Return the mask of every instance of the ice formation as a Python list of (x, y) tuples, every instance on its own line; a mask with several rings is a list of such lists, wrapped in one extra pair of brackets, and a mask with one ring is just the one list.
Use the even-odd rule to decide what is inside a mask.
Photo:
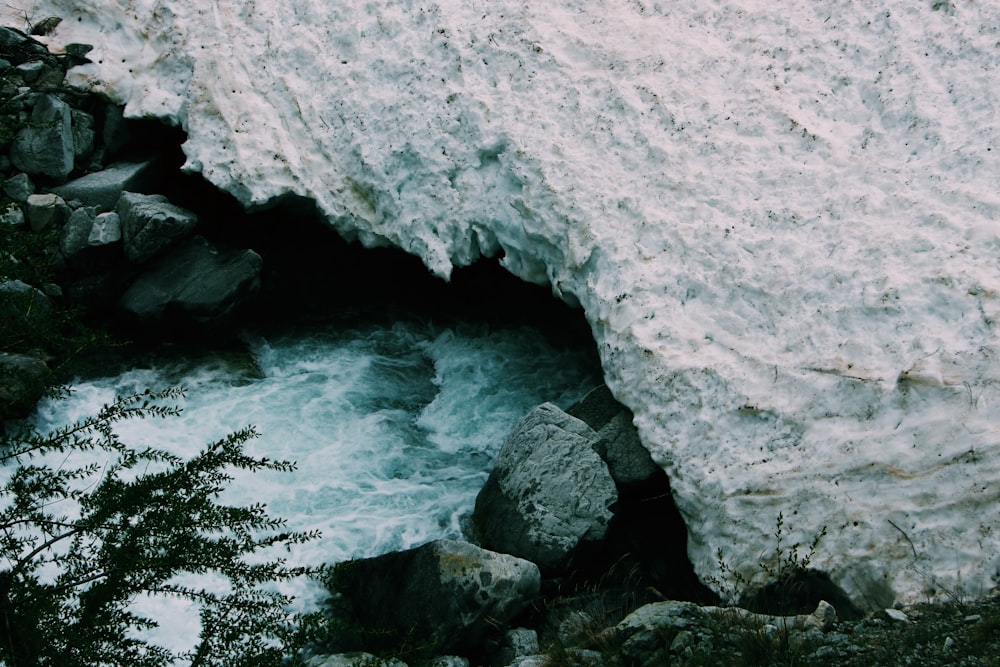
[(517, 0), (371, 0), (36, 0), (19, 17), (63, 16), (49, 44), (91, 43), (93, 64), (74, 70), (73, 83), (99, 89), (126, 105), (127, 115), (163, 118), (187, 130), (187, 166), (254, 207), (291, 192), (312, 199), (342, 235), (370, 245), (393, 244), (417, 255), (440, 277), (482, 256), (499, 256), (509, 271), (583, 307), (600, 349), (606, 379), (616, 396), (633, 410), (644, 443), (669, 474), (690, 534), (689, 554), (700, 576), (724, 590), (727, 570), (760, 579), (764, 562), (825, 531), (811, 564), (827, 571), (859, 604), (880, 606), (956, 592), (985, 593), (1000, 580), (1000, 451), (997, 320), (1000, 315), (1000, 164), (1000, 4), (965, 0), (788, 0), (564, 0), (546, 3)]

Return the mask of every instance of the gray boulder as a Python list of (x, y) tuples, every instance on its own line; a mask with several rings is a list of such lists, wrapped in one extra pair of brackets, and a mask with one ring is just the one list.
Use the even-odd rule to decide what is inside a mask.
[(30, 61), (51, 58), (47, 47), (33, 38), (20, 31), (10, 27), (0, 26), (0, 51), (3, 55), (5, 61), (12, 65), (19, 65)]
[(619, 488), (645, 483), (649, 480), (662, 474), (662, 469), (655, 464), (647, 449), (642, 445), (633, 423), (631, 412), (624, 411), (617, 415), (598, 432), (598, 440), (594, 446), (596, 451), (606, 463), (612, 476)]
[(568, 413), (581, 419), (597, 432), (598, 438), (594, 445), (595, 449), (608, 466), (612, 476), (619, 488), (645, 483), (661, 474), (661, 469), (653, 461), (647, 449), (642, 445), (634, 425), (631, 411), (615, 399), (606, 384), (591, 390), (581, 401), (567, 409)]
[(33, 83), (40, 77), (44, 70), (46, 65), (42, 60), (33, 60), (21, 64), (15, 67), (15, 70), (25, 83)]
[(48, 296), (40, 290), (19, 280), (5, 280), (0, 283), (0, 314), (6, 321), (13, 321), (18, 320), (27, 327), (42, 326), (54, 308)]
[(116, 207), (124, 192), (136, 192), (147, 191), (153, 188), (161, 174), (160, 165), (156, 160), (117, 163), (103, 169), (70, 181), (50, 190), (67, 200), (77, 200), (88, 206), (96, 207), (100, 211), (111, 211)]
[(487, 637), (497, 634), (507, 622), (526, 607), (540, 592), (540, 573), (534, 564), (512, 556), (490, 552), (465, 542), (440, 540), (413, 549), (340, 564), (336, 571), (337, 588), (351, 603), (357, 619), (364, 627), (373, 631), (373, 641), (384, 641), (384, 647), (392, 648), (394, 643), (409, 637), (419, 638), (438, 654), (481, 650)]
[(33, 231), (43, 231), (53, 226), (62, 225), (68, 218), (72, 211), (63, 199), (55, 194), (48, 193), (29, 195), (26, 200), (26, 208), (29, 225)]
[(103, 213), (98, 215), (95, 208), (83, 206), (74, 211), (65, 224), (60, 242), (60, 249), (67, 262), (76, 269), (102, 268), (110, 262), (118, 251), (118, 243), (121, 239), (120, 223), (116, 213)]
[(582, 543), (600, 540), (605, 537), (612, 515), (610, 509), (618, 499), (616, 487), (607, 466), (593, 448), (598, 435), (587, 424), (546, 402), (528, 414), (515, 428), (496, 458), (492, 472), (476, 500), (473, 521), (480, 543), (487, 548), (525, 558), (536, 563), (544, 570), (556, 571), (569, 565), (573, 553)]
[(13, 200), (20, 203), (25, 203), (30, 195), (34, 193), (34, 185), (28, 175), (24, 173), (19, 173), (12, 176), (5, 181), (3, 185), (3, 190), (5, 194)]
[(71, 112), (71, 125), (75, 160), (79, 161), (84, 159), (90, 155), (94, 149), (95, 143), (95, 131), (94, 126), (95, 122), (92, 114), (80, 110), (74, 109)]
[(260, 275), (263, 263), (260, 256), (251, 250), (220, 249), (201, 237), (193, 237), (151, 264), (147, 271), (138, 277), (123, 295), (119, 306), (140, 320), (158, 322), (170, 318), (179, 318), (179, 322), (210, 323), (221, 321), (234, 313), (258, 293), (260, 285)]
[(13, 164), (22, 171), (31, 175), (40, 174), (59, 181), (65, 180), (74, 167), (74, 144), (71, 120), (71, 110), (69, 105), (53, 95), (43, 94), (38, 96), (32, 110), (30, 123), (18, 131), (11, 146), (10, 155)]
[(500, 640), (498, 648), (491, 657), (490, 663), (496, 665), (510, 665), (522, 658), (537, 655), (539, 651), (539, 644), (538, 635), (535, 630), (527, 628), (514, 628), (507, 631)]
[(122, 240), (122, 233), (119, 215), (113, 211), (111, 212), (100, 213), (96, 216), (88, 238), (88, 244), (91, 246), (104, 246), (114, 244)]
[(665, 601), (646, 605), (634, 611), (617, 624), (609, 633), (621, 647), (622, 656), (631, 664), (652, 667), (658, 665), (672, 664), (671, 648), (672, 644), (665, 644), (664, 637), (674, 637), (681, 632), (696, 630), (705, 627), (711, 620), (709, 612), (694, 603), (679, 601)]
[(142, 263), (152, 258), (179, 240), (191, 235), (197, 223), (197, 217), (194, 213), (172, 204), (163, 195), (145, 195), (132, 192), (123, 192), (118, 201), (117, 210), (121, 223), (126, 256), (132, 263)]
[(24, 355), (0, 352), (0, 419), (19, 417), (24, 417), (44, 394), (49, 376), (49, 369), (43, 360)]
[(88, 207), (81, 207), (71, 213), (65, 224), (60, 242), (60, 249), (65, 257), (70, 258), (78, 254), (86, 247), (96, 215), (95, 209)]
[(121, 220), (122, 228), (122, 237), (125, 243), (125, 255), (129, 261), (137, 264), (147, 261), (175, 243), (179, 239), (190, 236), (198, 222), (198, 216), (188, 210), (172, 204), (162, 195), (145, 195), (134, 192), (123, 192), (118, 201), (118, 216)]

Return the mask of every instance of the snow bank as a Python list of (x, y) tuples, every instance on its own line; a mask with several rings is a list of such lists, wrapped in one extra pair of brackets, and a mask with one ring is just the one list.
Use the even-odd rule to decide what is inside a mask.
[[(92, 42), (94, 64), (75, 70), (75, 80), (124, 102), (128, 115), (162, 117), (187, 129), (187, 166), (254, 207), (289, 192), (312, 198), (341, 233), (369, 245), (392, 244), (414, 253), (441, 277), (483, 255), (503, 255), (507, 269), (586, 309), (613, 392), (634, 411), (643, 441), (668, 472), (690, 531), (690, 554), (699, 574), (726, 583), (718, 561), (748, 576), (760, 576), (759, 561), (828, 529), (813, 560), (861, 603), (883, 605), (954, 592), (983, 593), (1000, 580), (1000, 450), (998, 368), (1000, 164), (1000, 4), (966, 1), (568, 0), (548, 3), (496, 0), (330, 2), (290, 0), (38, 0), (27, 15), (65, 17), (51, 43)], [(780, 548), (774, 535), (779, 514), (785, 518)]]

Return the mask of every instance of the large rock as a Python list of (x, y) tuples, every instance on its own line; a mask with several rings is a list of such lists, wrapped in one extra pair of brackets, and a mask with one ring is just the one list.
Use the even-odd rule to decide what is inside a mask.
[(28, 124), (18, 131), (12, 144), (10, 155), (13, 164), (22, 171), (30, 175), (42, 175), (60, 181), (65, 180), (74, 167), (74, 142), (71, 119), (71, 110), (68, 104), (53, 95), (41, 94), (36, 99)]
[(35, 357), (4, 352), (0, 352), (0, 420), (25, 417), (45, 392), (50, 378), (50, 370), (45, 362)]
[(74, 108), (71, 113), (71, 125), (73, 140), (75, 162), (87, 159), (94, 150), (95, 142), (95, 120), (92, 114)]
[(35, 192), (34, 185), (28, 175), (23, 173), (18, 173), (5, 180), (3, 184), (3, 192), (15, 202), (25, 203), (28, 197)]
[[(485, 256), (585, 309), (611, 390), (632, 411), (642, 442), (666, 473), (690, 532), (689, 552), (700, 575), (726, 585), (767, 577), (758, 562), (782, 556), (773, 536), (778, 516), (784, 516), (784, 545), (808, 544), (827, 527), (812, 564), (827, 571), (863, 607), (990, 590), (1000, 567), (1000, 441), (996, 405), (1000, 397), (1000, 281), (996, 231), (1000, 93), (995, 60), (1000, 3), (844, 0), (737, 3), (572, 0), (556, 3), (385, 0), (374, 12), (367, 3), (274, 1), (204, 20), (207, 1), (164, 0), (155, 14), (132, 11), (127, 0), (77, 0), (80, 20), (60, 25), (59, 39), (100, 45), (100, 63), (70, 70), (70, 83), (96, 86), (127, 103), (127, 117), (158, 117), (187, 130), (186, 164), (251, 207), (291, 194), (312, 199), (334, 227), (351, 239), (406, 248), (440, 276)], [(24, 8), (38, 16), (62, 13), (60, 0), (32, 0)]]
[(530, 562), (507, 555), (490, 552), (464, 542), (440, 540), (409, 550), (340, 564), (337, 571), (338, 588), (351, 602), (356, 615), (372, 636), (371, 641), (389, 646), (408, 637), (422, 641), (434, 653), (482, 651), (485, 639), (502, 631), (504, 625), (527, 606), (540, 592), (540, 575), (537, 567)]
[(43, 231), (52, 227), (62, 225), (73, 212), (60, 196), (50, 193), (28, 195), (26, 199), (26, 208), (28, 221), (33, 231)]
[(479, 541), (489, 549), (511, 554), (536, 562), (542, 570), (556, 571), (569, 565), (574, 552), (582, 543), (597, 541), (605, 537), (612, 515), (610, 509), (617, 499), (617, 490), (606, 465), (592, 447), (597, 438), (596, 433), (586, 424), (548, 402), (536, 408), (519, 422), (496, 458), (488, 480), (476, 500), (473, 520)]
[(645, 484), (657, 477), (661, 470), (653, 461), (648, 451), (644, 448), (634, 425), (631, 411), (615, 399), (605, 384), (594, 389), (576, 404), (567, 409), (567, 413), (582, 420), (596, 431), (597, 438), (593, 448), (607, 465), (612, 477), (619, 489)]
[(43, 329), (48, 321), (53, 309), (52, 303), (47, 295), (39, 289), (19, 280), (0, 280), (0, 314), (6, 323), (17, 321), (26, 331)]
[(64, 226), (60, 243), (60, 248), (64, 256), (71, 266), (79, 269), (108, 268), (112, 260), (121, 253), (120, 242), (122, 237), (120, 222), (117, 214), (113, 212), (97, 213), (95, 208), (86, 206), (75, 209)]
[(99, 171), (94, 172), (70, 181), (63, 185), (51, 189), (66, 200), (77, 200), (88, 206), (96, 207), (101, 211), (110, 211), (114, 210), (124, 192), (147, 192), (153, 189), (162, 175), (162, 170), (158, 162), (154, 160), (119, 162)]
[(260, 287), (261, 257), (251, 250), (220, 249), (201, 237), (194, 237), (151, 264), (146, 271), (135, 280), (122, 297), (120, 306), (127, 312), (145, 322), (158, 322), (175, 319), (181, 323), (193, 322), (201, 324), (219, 322), (233, 315), (244, 305), (255, 297)]
[(126, 256), (132, 263), (142, 263), (154, 257), (179, 240), (191, 235), (197, 224), (197, 216), (192, 212), (170, 203), (164, 195), (147, 195), (130, 192), (123, 192), (118, 200), (117, 210), (122, 228)]
[(18, 30), (4, 26), (0, 26), (0, 53), (13, 64), (19, 65), (48, 55), (48, 49), (38, 41)]

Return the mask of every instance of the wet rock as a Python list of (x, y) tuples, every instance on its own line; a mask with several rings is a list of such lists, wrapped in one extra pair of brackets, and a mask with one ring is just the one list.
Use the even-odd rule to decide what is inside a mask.
[(540, 575), (536, 565), (522, 559), (488, 551), (464, 542), (440, 540), (409, 550), (341, 564), (337, 571), (338, 588), (350, 601), (358, 620), (373, 632), (373, 641), (389, 644), (407, 636), (420, 638), (438, 654), (475, 652), (481, 649), (486, 638), (493, 635), (537, 596), (540, 588)]
[(262, 260), (255, 252), (248, 250), (220, 249), (201, 237), (194, 237), (153, 262), (145, 273), (135, 280), (121, 299), (120, 307), (140, 321), (147, 323), (169, 321), (178, 325), (219, 323), (233, 315), (256, 295), (259, 289)]
[(39, 359), (25, 355), (0, 352), (0, 419), (22, 417), (27, 415), (44, 393), (50, 372), (45, 362)]
[(575, 549), (583, 542), (601, 540), (605, 535), (612, 516), (609, 508), (617, 501), (617, 490), (606, 465), (591, 447), (598, 435), (585, 423), (549, 403), (536, 408), (517, 425), (499, 453), (487, 482), (477, 498), (473, 517), (478, 539), (488, 548), (531, 560), (547, 571), (556, 571), (568, 565)]
[(130, 262), (141, 263), (151, 259), (179, 240), (190, 235), (197, 224), (197, 216), (192, 212), (172, 204), (163, 195), (145, 195), (132, 192), (123, 192), (117, 204), (117, 210), (121, 223), (126, 256)]

